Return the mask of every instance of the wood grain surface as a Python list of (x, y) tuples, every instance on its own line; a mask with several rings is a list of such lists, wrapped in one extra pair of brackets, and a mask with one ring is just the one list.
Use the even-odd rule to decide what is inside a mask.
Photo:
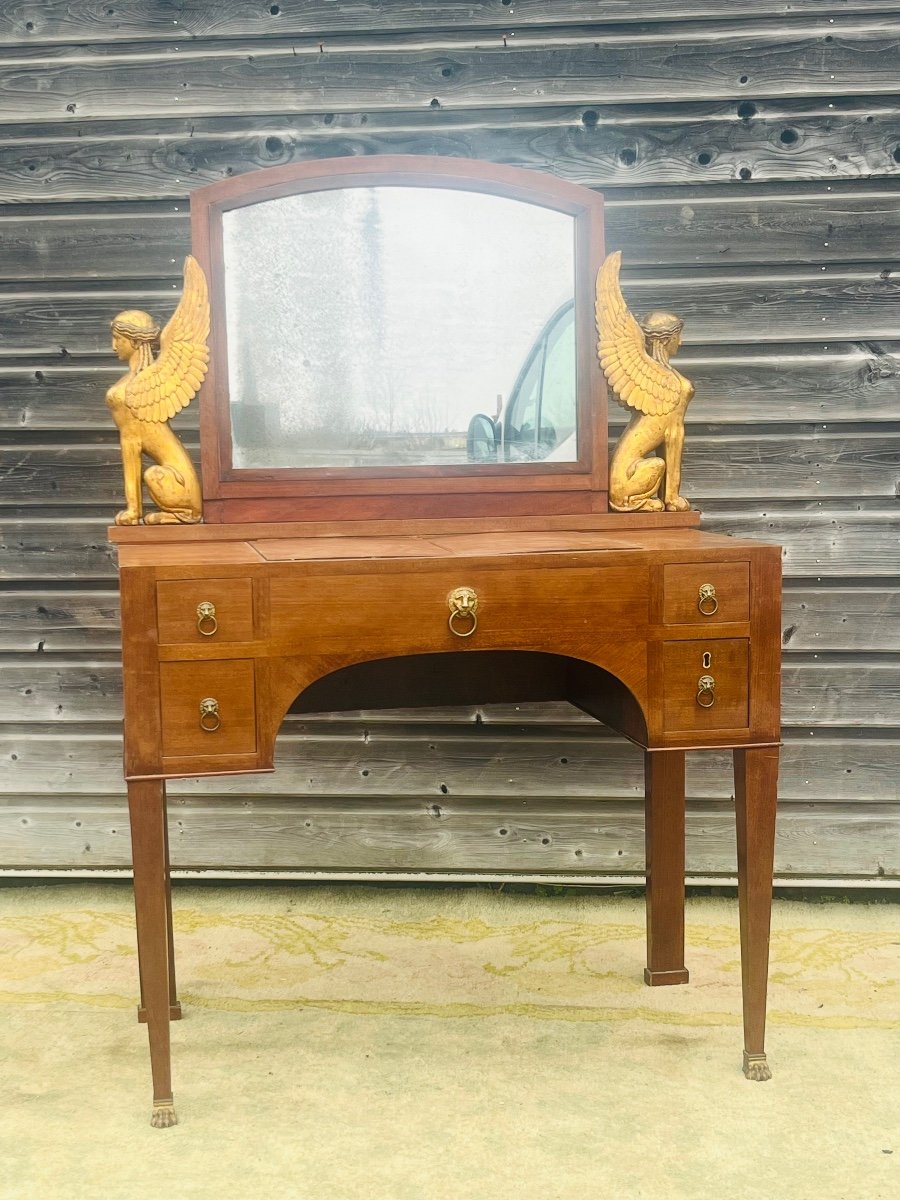
[[(638, 312), (653, 304), (664, 303), (685, 319), (685, 346), (734, 344), (811, 342), (827, 346), (830, 340), (871, 342), (896, 337), (897, 281), (873, 264), (833, 266), (824, 271), (803, 267), (790, 268), (779, 264), (749, 271), (743, 268), (705, 267), (685, 272), (643, 269), (623, 278), (623, 291)], [(24, 289), (10, 285), (0, 290), (0, 317), (5, 333), (4, 346), (8, 357), (29, 362), (35, 359), (97, 357), (109, 352), (109, 322), (121, 310), (140, 304), (165, 322), (176, 303), (173, 286), (124, 284), (73, 288)]]
[[(10, 0), (0, 17), (0, 31), (6, 44), (60, 41), (179, 40), (200, 37), (321, 35), (333, 32), (376, 32), (415, 28), (423, 23), (421, 0), (393, 0), (389, 5), (377, 0), (359, 0), (351, 5), (337, 5), (331, 0), (306, 0), (301, 6), (275, 4), (253, 8), (240, 0), (195, 0), (173, 19), (170, 4), (140, 0), (120, 0), (115, 6), (99, 7), (90, 0)], [(551, 11), (543, 0), (516, 0), (514, 5), (501, 0), (450, 0), (441, 4), (439, 14), (432, 14), (432, 29), (496, 29), (504, 32), (524, 27), (555, 25), (633, 22), (633, 6), (625, 0), (555, 0)], [(871, 13), (895, 11), (892, 0), (784, 0), (746, 0), (739, 11), (747, 17), (781, 16), (790, 14)], [(705, 19), (736, 15), (731, 0), (645, 0), (640, 12), (641, 20)]]
[[(834, 499), (848, 496), (893, 499), (900, 470), (900, 431), (886, 423), (883, 429), (837, 427), (823, 431), (757, 432), (693, 433), (683, 460), (684, 491), (701, 506), (708, 500), (765, 497)], [(117, 444), (30, 444), (18, 441), (14, 446), (0, 447), (0, 485), (9, 502), (40, 510), (50, 495), (55, 503), (74, 505), (104, 503), (114, 506), (121, 491), (121, 459)]]
[[(770, 422), (778, 424), (891, 421), (895, 417), (900, 365), (897, 341), (874, 342), (768, 345), (696, 346), (684, 348), (679, 355), (680, 368), (695, 384), (698, 393), (687, 413), (687, 426), (690, 431), (709, 423), (752, 425), (759, 428)], [(108, 411), (101, 398), (118, 373), (99, 356), (87, 364), (60, 366), (61, 354), (53, 365), (0, 360), (0, 430), (26, 442), (30, 430), (57, 430), (76, 445), (88, 430), (93, 442), (110, 440)], [(192, 407), (177, 416), (175, 426), (188, 440), (197, 430), (197, 416)], [(623, 416), (616, 405), (611, 415), (614, 422)], [(690, 435), (686, 448), (689, 457), (693, 439)]]
[[(192, 188), (262, 167), (344, 154), (411, 153), (480, 157), (548, 171), (605, 192), (609, 247), (624, 250), (626, 294), (637, 310), (669, 305), (688, 319), (680, 367), (696, 384), (684, 457), (688, 494), (705, 509), (703, 527), (784, 544), (785, 742), (777, 868), (792, 877), (900, 880), (898, 701), (897, 405), (900, 400), (900, 289), (896, 268), (900, 150), (895, 64), (900, 18), (893, 0), (647, 0), (638, 13), (625, 0), (453, 0), (425, 16), (420, 2), (268, 4), (197, 0), (175, 12), (165, 0), (12, 0), (0, 10), (0, 187), (6, 202), (0, 223), (0, 866), (122, 865), (129, 858), (116, 730), (121, 710), (114, 558), (105, 530), (120, 503), (115, 438), (102, 395), (119, 372), (109, 352), (108, 321), (123, 306), (171, 312), (188, 243), (187, 199)], [(238, 862), (390, 871), (417, 859), (441, 870), (476, 861), (483, 869), (641, 871), (643, 851), (639, 764), (631, 749), (590, 733), (588, 719), (546, 707), (526, 712), (367, 714), (364, 719), (287, 718), (275, 775), (177, 785), (172, 832), (177, 860), (213, 869)], [(734, 863), (730, 776), (720, 755), (688, 756), (688, 872), (729, 873)], [(562, 804), (600, 794), (608, 803), (588, 806), (563, 829)], [(197, 416), (188, 409), (177, 428), (191, 440)], [(203, 797), (217, 789), (230, 799), (218, 807)]]
[(0, 180), (10, 198), (25, 205), (43, 202), (169, 200), (172, 215), (186, 213), (185, 197), (192, 188), (258, 168), (314, 158), (381, 153), (439, 154), (476, 157), (549, 171), (573, 182), (607, 191), (664, 185), (691, 188), (687, 199), (718, 184), (752, 184), (723, 191), (752, 204), (759, 185), (778, 185), (789, 195), (805, 187), (829, 209), (831, 192), (851, 181), (865, 180), (865, 190), (882, 188), (898, 172), (895, 107), (890, 97), (768, 98), (755, 91), (725, 101), (626, 105), (615, 103), (558, 104), (524, 108), (434, 108), (329, 112), (319, 108), (307, 114), (213, 117), (170, 117), (81, 121), (67, 112), (62, 126), (26, 122), (0, 134)]
[[(245, 113), (318, 111), (325, 96), (329, 111), (407, 107), (531, 106), (552, 100), (580, 103), (685, 101), (730, 98), (741, 89), (776, 97), (840, 94), (847, 90), (879, 95), (896, 91), (892, 51), (897, 35), (891, 17), (853, 14), (822, 23), (817, 17), (719, 21), (713, 48), (706, 33), (685, 22), (676, 33), (669, 28), (522, 30), (512, 43), (501, 34), (487, 40), (472, 32), (335, 35), (325, 44), (315, 37), (185, 41), (176, 55), (166, 46), (90, 44), (19, 47), (0, 66), (0, 86), (8, 121), (59, 123), (68, 112), (82, 119), (228, 115), (238, 107)], [(38, 73), (43, 86), (33, 87)]]
[[(864, 661), (824, 661), (811, 657), (809, 662), (796, 655), (787, 661), (783, 673), (783, 720), (787, 726), (838, 726), (894, 728), (900, 693), (900, 666), (893, 657), (873, 654)], [(115, 658), (70, 661), (67, 657), (43, 653), (23, 662), (12, 658), (5, 667), (0, 688), (0, 721), (70, 722), (115, 720), (121, 712), (121, 670)]]

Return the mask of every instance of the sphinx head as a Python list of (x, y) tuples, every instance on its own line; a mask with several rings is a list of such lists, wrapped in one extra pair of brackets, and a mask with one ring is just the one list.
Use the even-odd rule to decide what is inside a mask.
[(137, 349), (144, 348), (147, 358), (152, 358), (152, 350), (159, 340), (160, 328), (149, 314), (140, 310), (125, 310), (117, 315), (111, 323), (112, 347), (118, 358), (123, 361), (129, 361)]
[(681, 344), (681, 336), (684, 323), (680, 318), (671, 313), (655, 311), (648, 314), (641, 320), (640, 324), (651, 352), (658, 346), (669, 355), (676, 353)]

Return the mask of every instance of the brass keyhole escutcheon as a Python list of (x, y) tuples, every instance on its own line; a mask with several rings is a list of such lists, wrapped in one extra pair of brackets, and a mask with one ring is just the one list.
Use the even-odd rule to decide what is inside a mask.
[(448, 595), (447, 600), (450, 611), (448, 622), (451, 632), (455, 635), (462, 638), (469, 637), (475, 633), (477, 626), (477, 618), (478, 598), (475, 590), (468, 587), (460, 587), (455, 589)]
[(200, 728), (206, 732), (216, 732), (219, 728), (221, 723), (219, 712), (218, 700), (211, 697), (207, 697), (200, 701)]
[(711, 666), (712, 662), (712, 657), (711, 652), (708, 651), (703, 653), (702, 658), (702, 666), (704, 670), (708, 670)]
[(198, 604), (197, 609), (197, 628), (199, 633), (204, 636), (212, 636), (216, 633), (218, 626), (217, 627), (216, 609), (214, 603), (207, 601), (203, 601)]
[(713, 706), (715, 702), (714, 687), (715, 689), (715, 681), (713, 677), (709, 675), (704, 675), (699, 678), (698, 684), (697, 703), (704, 708), (709, 708)]
[(701, 613), (706, 616), (712, 616), (717, 612), (718, 608), (715, 585), (708, 583), (704, 583), (699, 587), (698, 602), (698, 608)]

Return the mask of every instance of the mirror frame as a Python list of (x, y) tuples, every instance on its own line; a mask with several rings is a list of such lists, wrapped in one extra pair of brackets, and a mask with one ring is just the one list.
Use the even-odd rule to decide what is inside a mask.
[[(607, 394), (596, 352), (594, 282), (604, 255), (603, 198), (599, 193), (545, 173), (475, 160), (425, 156), (379, 155), (317, 160), (258, 170), (195, 190), (191, 195), (192, 250), (208, 278), (211, 305), (210, 366), (199, 396), (204, 517), (207, 522), (394, 519), (588, 513), (607, 512)], [(301, 193), (378, 185), (445, 188), (492, 194), (560, 211), (574, 217), (575, 325), (578, 459), (574, 462), (492, 463), (447, 466), (235, 469), (232, 463), (222, 219), (227, 211)]]

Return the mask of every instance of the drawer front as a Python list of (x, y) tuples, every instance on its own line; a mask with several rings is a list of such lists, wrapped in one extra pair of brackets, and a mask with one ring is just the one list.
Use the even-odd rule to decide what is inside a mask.
[(722, 563), (668, 564), (663, 567), (663, 620), (665, 624), (714, 624), (749, 620), (749, 562), (726, 562)]
[[(646, 567), (546, 568), (494, 571), (471, 567), (462, 561), (450, 571), (409, 573), (355, 574), (272, 579), (270, 593), (270, 614), (273, 633), (287, 653), (308, 650), (318, 653), (369, 646), (411, 654), (411, 645), (424, 650), (528, 646), (574, 639), (621, 640), (627, 630), (645, 636), (648, 619), (648, 573)], [(451, 632), (449, 597), (459, 587), (475, 592), (477, 624), (469, 615), (459, 615)]]
[(252, 582), (248, 579), (225, 579), (157, 582), (157, 617), (160, 644), (236, 642), (253, 640), (253, 620)]
[(254, 753), (256, 745), (254, 664), (252, 660), (217, 660), (206, 662), (164, 662), (160, 664), (162, 740), (164, 757)]
[(748, 682), (749, 642), (744, 639), (703, 640), (663, 643), (663, 703), (666, 731), (693, 731), (747, 728), (749, 711)]

